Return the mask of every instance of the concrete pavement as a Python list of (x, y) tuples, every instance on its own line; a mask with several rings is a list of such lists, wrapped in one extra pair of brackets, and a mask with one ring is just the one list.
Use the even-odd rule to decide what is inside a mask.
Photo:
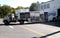
[[(39, 37), (39, 35), (29, 31), (19, 27), (15, 26), (14, 25), (12, 29), (11, 27), (13, 26), (10, 27), (8, 26), (0, 26), (0, 38), (30, 38), (35, 37)], [(13, 30), (13, 28), (14, 28), (14, 29)]]
[[(31, 24), (31, 25), (25, 25), (21, 27), (27, 28), (27, 31), (29, 29), (29, 30), (33, 30), (32, 32), (36, 33), (37, 34), (42, 36), (46, 36), (47, 38), (53, 37), (53, 38), (57, 38), (60, 37), (59, 33), (60, 34), (60, 28), (59, 27), (51, 26), (50, 25), (44, 25), (44, 24)], [(55, 36), (55, 37), (54, 37)], [(57, 36), (57, 37), (56, 37)]]
[(41, 38), (39, 37), (52, 38), (60, 38), (60, 27), (53, 26), (44, 24), (39, 23), (41, 24), (31, 24), (19, 25), (20, 24), (16, 25), (18, 24), (14, 25), (15, 24), (11, 25), (5, 26), (3, 23), (4, 22), (1, 22), (2, 21), (2, 19), (0, 20), (1, 23), (0, 24), (2, 24), (4, 25), (3, 26), (1, 25), (0, 27), (0, 38), (30, 38), (34, 37)]

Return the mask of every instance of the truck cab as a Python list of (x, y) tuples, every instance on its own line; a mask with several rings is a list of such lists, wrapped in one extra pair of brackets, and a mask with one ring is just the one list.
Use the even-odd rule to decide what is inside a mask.
[(3, 19), (4, 24), (9, 24), (12, 19), (12, 18), (11, 14), (7, 14)]

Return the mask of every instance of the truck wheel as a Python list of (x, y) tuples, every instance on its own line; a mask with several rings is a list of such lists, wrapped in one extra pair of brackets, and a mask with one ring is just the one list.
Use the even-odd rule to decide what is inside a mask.
[(20, 21), (20, 24), (24, 24), (24, 21)]
[(55, 20), (57, 19), (53, 18), (53, 22), (57, 21)]
[(5, 25), (9, 25), (9, 22), (5, 20), (3, 21)]

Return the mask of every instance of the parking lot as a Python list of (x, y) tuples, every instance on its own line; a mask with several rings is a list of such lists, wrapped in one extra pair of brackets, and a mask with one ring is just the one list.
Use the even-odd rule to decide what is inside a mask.
[(60, 38), (60, 25), (59, 27), (60, 23), (58, 22), (50, 22), (38, 23), (26, 23), (22, 25), (16, 23), (12, 23), (9, 25), (4, 25), (4, 23), (2, 21), (4, 20), (0, 19), (0, 38)]

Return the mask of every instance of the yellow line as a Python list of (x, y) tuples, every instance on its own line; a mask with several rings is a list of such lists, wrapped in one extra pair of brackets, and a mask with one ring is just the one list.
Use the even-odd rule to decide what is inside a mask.
[(41, 36), (45, 35), (32, 29), (24, 26), (19, 26), (27, 30), (37, 34)]
[(57, 38), (55, 37), (49, 36), (46, 38)]
[[(40, 32), (34, 30), (28, 27), (24, 26), (18, 26), (20, 27), (32, 32), (37, 34), (41, 36), (44, 36), (44, 34)], [(55, 37), (49, 36), (46, 38), (53, 38)]]

